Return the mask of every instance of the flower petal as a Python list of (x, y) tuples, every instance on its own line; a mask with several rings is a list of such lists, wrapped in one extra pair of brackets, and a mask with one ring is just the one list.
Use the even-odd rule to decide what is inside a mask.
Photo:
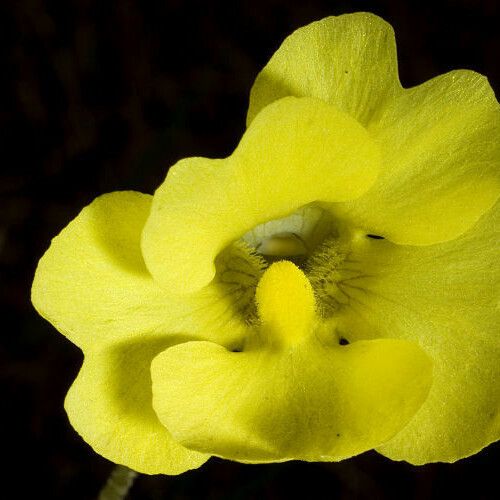
[(475, 453), (500, 437), (500, 344), (498, 338), (498, 326), (500, 318), (500, 269), (498, 265), (498, 255), (500, 220), (500, 205), (485, 215), (475, 227), (455, 241), (424, 247), (401, 246), (382, 240), (367, 239), (350, 253), (348, 269), (351, 277), (338, 285), (350, 298), (348, 306), (344, 308), (340, 321), (341, 327), (349, 339), (381, 337), (394, 337), (417, 342), (434, 360), (434, 381), (428, 398), (408, 425), (379, 451), (393, 459), (419, 464), (438, 461), (451, 462)]
[(269, 349), (255, 349), (234, 353), (209, 342), (190, 342), (167, 349), (152, 362), (153, 406), (161, 421), (179, 443), (196, 450), (243, 462), (265, 462), (298, 459), (310, 461), (329, 461), (340, 460), (365, 451), (386, 441), (407, 423), (426, 397), (432, 377), (430, 359), (415, 345), (409, 342), (380, 340), (360, 342), (347, 346), (327, 345), (314, 337), (310, 344), (281, 351)]
[(398, 79), (396, 49), (392, 27), (382, 19), (370, 13), (355, 13), (333, 17), (329, 17), (300, 28), (287, 38), (258, 76), (251, 91), (247, 123), (251, 123), (260, 110), (276, 100), (286, 96), (315, 97), (335, 105), (364, 124), (368, 123), (384, 101), (401, 89)]
[(150, 364), (155, 355), (173, 343), (183, 339), (170, 337), (151, 340), (144, 339), (134, 343), (117, 344), (103, 350), (89, 352), (78, 376), (68, 393), (65, 403), (65, 407), (72, 425), (95, 451), (113, 462), (125, 465), (139, 472), (150, 474), (178, 474), (200, 466), (209, 458), (207, 455), (188, 450), (174, 441), (166, 429), (160, 424), (152, 407), (152, 396), (150, 372)]
[(392, 28), (382, 19), (367, 13), (357, 13), (330, 17), (301, 28), (288, 37), (259, 75), (251, 91), (248, 118), (249, 125), (260, 110), (274, 101), (288, 95), (320, 98), (354, 117), (367, 128), (382, 147), (383, 168), (375, 186), (358, 200), (350, 201), (339, 208), (338, 214), (373, 233), (382, 234), (396, 243), (426, 245), (453, 239), (467, 230), (494, 204), (500, 193), (500, 107), (486, 77), (471, 71), (454, 71), (411, 89), (402, 89), (398, 79), (395, 42)]
[(73, 342), (83, 348), (94, 347), (98, 344), (119, 341), (143, 335), (162, 335), (168, 332), (188, 332), (198, 336), (201, 331), (222, 333), (224, 338), (209, 337), (224, 344), (230, 343), (242, 333), (245, 325), (232, 306), (234, 294), (229, 293), (222, 285), (209, 287), (195, 297), (186, 297), (182, 299), (171, 297), (154, 282), (144, 264), (140, 249), (140, 236), (151, 206), (151, 196), (135, 192), (116, 192), (99, 197), (87, 207), (56, 237), (38, 265), (32, 289), (32, 301), (38, 311)]
[(261, 223), (288, 215), (300, 207), (315, 200), (342, 201), (358, 197), (373, 184), (379, 165), (379, 149), (366, 132), (353, 118), (318, 100), (309, 98), (298, 99), (289, 97), (281, 100), (267, 107), (252, 124), (233, 154), (227, 160), (214, 160), (195, 158), (183, 160), (170, 169), (166, 180), (155, 193), (150, 215), (143, 232), (142, 247), (146, 265), (156, 280), (169, 291), (183, 293), (197, 290), (208, 284), (215, 274), (214, 260), (217, 254), (227, 246)]
[(386, 102), (380, 116), (367, 127), (382, 146), (384, 167), (377, 182), (371, 190), (357, 200), (340, 205), (338, 214), (350, 218), (356, 224), (397, 243), (423, 245), (436, 243), (453, 239), (467, 230), (487, 211), (495, 204), (500, 192), (500, 107), (486, 78), (474, 72), (462, 70), (452, 72), (405, 91), (391, 102)]

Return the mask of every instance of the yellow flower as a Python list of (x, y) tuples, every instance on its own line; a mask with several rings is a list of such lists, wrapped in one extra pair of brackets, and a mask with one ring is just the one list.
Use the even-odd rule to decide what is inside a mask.
[(496, 336), (499, 312), (498, 197), (500, 190), (500, 109), (486, 78), (471, 71), (457, 70), (410, 89), (403, 89), (398, 81), (395, 44), (391, 27), (375, 15), (362, 13), (324, 19), (296, 31), (283, 44), (257, 78), (251, 93), (247, 130), (233, 154), (225, 159), (187, 158), (174, 165), (153, 197), (135, 192), (116, 192), (99, 197), (62, 231), (39, 262), (31, 295), (36, 309), (85, 353), (84, 365), (64, 402), (72, 425), (99, 454), (141, 472), (175, 474), (200, 466), (212, 455), (249, 463), (291, 460), (336, 461), (375, 448), (387, 457), (416, 464), (437, 461), (453, 461), (474, 453), (499, 438), (500, 346)]

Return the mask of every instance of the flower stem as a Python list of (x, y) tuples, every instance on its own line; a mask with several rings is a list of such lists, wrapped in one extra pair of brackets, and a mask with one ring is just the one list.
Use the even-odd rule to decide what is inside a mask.
[(127, 495), (138, 473), (122, 465), (117, 465), (113, 470), (111, 474), (99, 495), (98, 500), (123, 500)]

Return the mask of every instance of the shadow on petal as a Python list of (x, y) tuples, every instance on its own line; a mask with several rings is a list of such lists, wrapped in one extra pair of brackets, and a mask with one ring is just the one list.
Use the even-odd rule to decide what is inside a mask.
[(150, 474), (178, 474), (199, 466), (207, 460), (209, 456), (188, 450), (173, 440), (171, 435), (158, 419), (152, 408), (152, 398), (150, 368), (151, 360), (156, 353), (187, 339), (182, 335), (158, 335), (149, 339), (147, 336), (138, 337), (133, 341), (103, 348), (98, 347), (93, 351), (87, 351), (82, 369), (69, 391), (65, 401), (65, 407), (72, 426), (95, 451), (113, 462), (125, 465), (139, 472)]
[(138, 192), (121, 192), (119, 197), (116, 192), (102, 196), (86, 208), (89, 212), (90, 226), (97, 245), (112, 259), (113, 263), (131, 274), (149, 276), (142, 254), (140, 242), (143, 228), (149, 215), (152, 197)]
[(111, 347), (108, 357), (109, 368), (106, 373), (107, 377), (106, 383), (110, 389), (109, 396), (112, 403), (120, 414), (142, 421), (159, 422), (157, 417), (152, 407), (152, 383), (150, 369), (151, 362), (158, 354), (172, 346), (197, 339), (184, 334), (170, 334), (159, 337), (148, 338), (143, 336), (133, 341), (124, 342)]

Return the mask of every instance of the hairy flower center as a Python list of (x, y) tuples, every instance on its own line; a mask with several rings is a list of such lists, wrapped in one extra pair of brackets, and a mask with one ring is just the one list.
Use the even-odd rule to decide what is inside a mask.
[(283, 218), (269, 221), (254, 228), (219, 254), (215, 262), (217, 268), (215, 283), (222, 288), (223, 294), (237, 314), (250, 324), (259, 320), (256, 305), (256, 291), (263, 274), (274, 263), (285, 261), (295, 264), (307, 279), (311, 286), (315, 296), (317, 313), (324, 319), (330, 318), (341, 308), (348, 304), (349, 298), (347, 280), (356, 274), (356, 270), (349, 267), (349, 257), (352, 233), (317, 204), (310, 204)]
[[(314, 296), (316, 318), (331, 332), (335, 331), (340, 344), (346, 344), (354, 340), (354, 333), (337, 331), (337, 319), (344, 308), (355, 307), (366, 299), (369, 281), (376, 278), (367, 272), (379, 245), (387, 245), (383, 237), (358, 229), (349, 227), (332, 215), (333, 211), (324, 209), (318, 204), (312, 203), (281, 219), (269, 221), (254, 228), (221, 252), (216, 259), (216, 275), (214, 283), (221, 288), (223, 298), (233, 310), (235, 315), (250, 325), (261, 324), (262, 318), (259, 309), (258, 284), (272, 267), (283, 263), (288, 270), (295, 266), (310, 286)], [(275, 287), (283, 294), (287, 293), (288, 274), (275, 271), (271, 275), (281, 277), (284, 285)], [(294, 307), (305, 310), (305, 305), (296, 303)], [(289, 317), (296, 318), (295, 312)], [(296, 276), (293, 271), (289, 276)]]

